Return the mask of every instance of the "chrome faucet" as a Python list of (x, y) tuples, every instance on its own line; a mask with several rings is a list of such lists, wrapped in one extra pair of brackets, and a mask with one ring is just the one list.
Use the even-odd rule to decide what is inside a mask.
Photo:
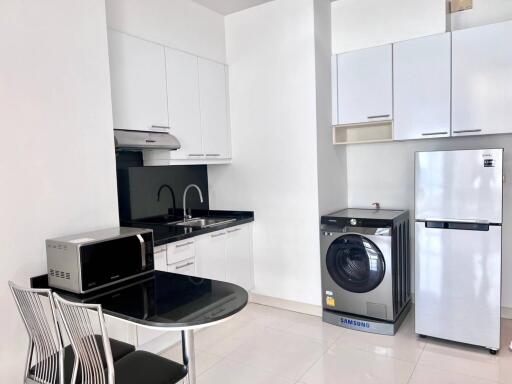
[(184, 220), (191, 219), (192, 217), (191, 215), (187, 214), (186, 203), (186, 198), (188, 190), (193, 187), (196, 188), (199, 194), (201, 204), (202, 203), (204, 203), (201, 189), (195, 184), (191, 184), (186, 187), (184, 192), (183, 195), (183, 214)]
[(168, 212), (168, 214), (172, 214), (172, 216), (175, 216), (176, 204), (175, 195), (174, 191), (171, 186), (167, 184), (163, 184), (159, 189), (157, 195), (157, 201), (160, 201), (160, 195), (163, 189), (167, 188), (170, 191), (172, 199), (172, 205), (173, 203), (172, 211), (169, 207)]

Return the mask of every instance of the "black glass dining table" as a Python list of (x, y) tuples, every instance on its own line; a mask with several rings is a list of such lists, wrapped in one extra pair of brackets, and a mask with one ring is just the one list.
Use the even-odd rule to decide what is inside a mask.
[[(57, 289), (53, 290), (68, 300), (85, 303), (100, 304), (105, 315), (145, 328), (163, 331), (180, 331), (182, 338), (182, 347), (184, 364), (188, 367), (188, 379), (190, 384), (195, 384), (196, 378), (194, 342), (194, 330), (215, 325), (238, 313), (248, 304), (248, 292), (241, 287), (231, 283), (160, 271), (152, 271), (144, 276), (84, 295), (75, 294)], [(31, 287), (36, 288), (49, 288), (47, 274), (31, 278)]]

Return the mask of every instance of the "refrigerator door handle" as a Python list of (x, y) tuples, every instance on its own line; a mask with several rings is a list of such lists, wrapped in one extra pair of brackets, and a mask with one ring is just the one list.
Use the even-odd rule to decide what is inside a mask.
[(487, 220), (474, 220), (458, 219), (438, 218), (426, 218), (424, 219), (416, 219), (416, 221), (430, 222), (449, 223), (457, 223), (476, 224), (491, 224), (491, 222)]

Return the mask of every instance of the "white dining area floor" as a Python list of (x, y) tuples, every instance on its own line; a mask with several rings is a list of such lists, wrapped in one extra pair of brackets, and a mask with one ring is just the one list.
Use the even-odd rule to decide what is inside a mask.
[[(494, 357), (486, 349), (428, 338), (422, 339), (415, 335), (413, 310), (408, 316), (395, 336), (378, 335), (345, 329), (324, 323), (317, 317), (251, 303), (241, 313), (222, 323), (196, 333), (196, 348), (198, 384), (364, 384), (368, 383), (391, 384), (493, 384), (512, 384), (512, 353), (508, 348), (512, 335), (512, 320), (503, 319), (501, 351)], [(163, 352), (162, 355), (177, 361), (181, 360), (181, 347), (177, 345)]]

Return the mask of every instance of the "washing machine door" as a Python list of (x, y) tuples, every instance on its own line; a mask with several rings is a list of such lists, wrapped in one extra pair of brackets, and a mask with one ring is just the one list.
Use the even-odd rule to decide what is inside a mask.
[(348, 291), (358, 293), (363, 293), (371, 291), (377, 287), (382, 281), (385, 275), (386, 266), (384, 256), (377, 246), (370, 240), (363, 235), (353, 234), (345, 234), (333, 241), (329, 247), (326, 256), (326, 264), (327, 270), (331, 278), (342, 288)]

